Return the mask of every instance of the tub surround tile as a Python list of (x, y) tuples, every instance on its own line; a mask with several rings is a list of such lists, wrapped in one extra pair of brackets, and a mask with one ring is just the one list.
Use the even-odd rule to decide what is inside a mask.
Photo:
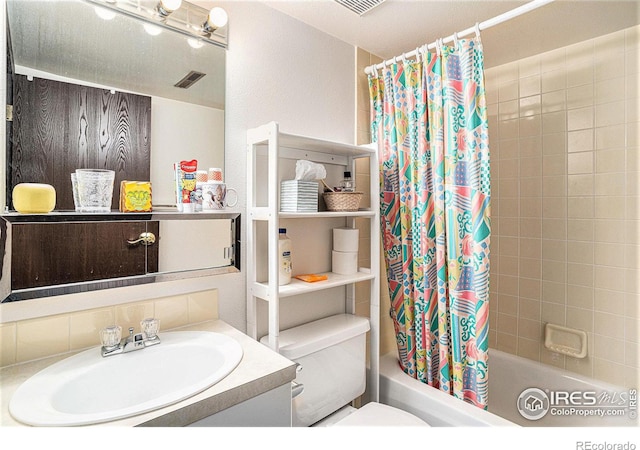
[(569, 153), (573, 152), (590, 151), (595, 149), (595, 134), (593, 129), (587, 129), (585, 130), (571, 131), (567, 133), (567, 149)]
[(619, 339), (625, 339), (625, 320), (624, 316), (620, 315), (605, 313), (596, 311), (594, 314), (594, 333), (607, 337)]
[(624, 373), (624, 386), (636, 387), (640, 385), (640, 369), (634, 368), (630, 368), (627, 366)]
[(625, 300), (624, 313), (626, 317), (640, 317), (640, 295), (631, 293), (625, 293)]
[(586, 309), (593, 309), (594, 303), (594, 290), (588, 287), (582, 286), (573, 285), (569, 284), (567, 287), (567, 305), (569, 306)]
[[(501, 169), (492, 173), (492, 182), (501, 197), (494, 196), (494, 203), (501, 203), (492, 213), (496, 226), (493, 240), (500, 240), (500, 270), (492, 272), (493, 280), (504, 275), (519, 277), (517, 292), (508, 278), (492, 283), (493, 299), (517, 298), (518, 307), (509, 309), (502, 305), (495, 314), (504, 314), (490, 323), (490, 331), (496, 331), (493, 346), (515, 354), (606, 381), (638, 385), (637, 348), (639, 344), (640, 292), (640, 90), (640, 25), (625, 30), (486, 71), (490, 78), (503, 76), (501, 84), (488, 86), (489, 96), (496, 98), (498, 86), (509, 84), (509, 98), (503, 97), (500, 112), (504, 120), (500, 129), (489, 128), (490, 142), (505, 142), (506, 162), (500, 161)], [(589, 335), (589, 356), (582, 360), (555, 355), (543, 348), (537, 356), (529, 325), (537, 320), (584, 329)], [(517, 105), (520, 118), (517, 132), (511, 126)], [(520, 69), (517, 97), (514, 87), (516, 68)], [(614, 375), (604, 362), (617, 365)], [(514, 313), (517, 321), (515, 333), (512, 327)], [(518, 258), (518, 269), (509, 267)], [(511, 335), (515, 342), (506, 342)]]
[(532, 340), (536, 342), (543, 342), (543, 325), (540, 321), (525, 319), (527, 318), (518, 318), (518, 336), (527, 339)]
[(565, 365), (566, 365), (566, 370), (588, 377), (593, 378), (593, 358), (588, 354), (586, 358), (575, 358), (567, 357)]
[(556, 353), (550, 351), (542, 346), (540, 354), (540, 362), (552, 366), (562, 369), (565, 369), (565, 363), (567, 358), (563, 355)]
[(625, 341), (595, 334), (594, 337), (594, 351), (593, 353), (594, 357), (620, 364), (625, 364)]
[(561, 303), (542, 301), (542, 323), (550, 323), (565, 326), (566, 310), (565, 305)]
[[(567, 109), (572, 111), (577, 109), (590, 107), (593, 106), (595, 96), (593, 83), (587, 83), (589, 84), (584, 84), (573, 87), (566, 90), (566, 103)], [(575, 111), (569, 114), (576, 115)], [(569, 131), (571, 131), (570, 127)]]
[(559, 69), (561, 70), (546, 71), (542, 73), (541, 80), (541, 92), (544, 93), (562, 90), (566, 88), (566, 73), (564, 69)]
[(638, 316), (633, 316), (629, 317), (624, 317), (624, 336), (626, 341), (637, 343), (640, 343), (640, 321), (636, 317)]
[(626, 381), (625, 373), (626, 369), (624, 365), (600, 358), (594, 358), (594, 377), (601, 380), (605, 380), (610, 383), (624, 386)]
[(496, 349), (502, 351), (513, 354), (517, 354), (517, 336), (515, 335), (499, 332), (498, 330), (497, 335)]
[[(602, 150), (625, 147), (625, 145), (631, 146), (635, 146), (634, 142), (628, 139), (634, 137), (628, 133), (630, 129), (623, 124), (597, 128), (595, 128), (595, 148), (598, 150)], [(625, 127), (627, 130), (627, 134), (625, 137)], [(626, 138), (628, 142), (624, 142)]]
[(517, 355), (534, 361), (540, 361), (541, 343), (537, 340), (533, 340), (524, 338), (520, 337), (522, 338), (518, 338), (518, 346)]
[(541, 305), (539, 300), (535, 300), (523, 298), (520, 298), (519, 301), (518, 312), (519, 310), (519, 317), (536, 321), (541, 321)]
[(517, 320), (517, 316), (498, 313), (497, 318), (497, 330), (502, 334), (507, 334), (513, 336), (517, 336), (517, 328), (518, 324)]
[(631, 342), (626, 342), (624, 348), (625, 357), (624, 362), (626, 366), (632, 366), (636, 368), (640, 368), (640, 344)]

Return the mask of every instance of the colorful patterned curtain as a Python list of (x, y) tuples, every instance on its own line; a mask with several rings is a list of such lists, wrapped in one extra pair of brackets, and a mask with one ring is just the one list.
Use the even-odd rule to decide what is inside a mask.
[(488, 393), (488, 308), (490, 213), (490, 186), (488, 132), (483, 73), (483, 54), (480, 39), (457, 40), (453, 47), (439, 45), (437, 53), (426, 53), (417, 61), (402, 61), (386, 67), (381, 75), (369, 77), (372, 118), (372, 135), (380, 150), (381, 228), (391, 303), (391, 314), (395, 328), (400, 364), (407, 374), (456, 397), (486, 409)]

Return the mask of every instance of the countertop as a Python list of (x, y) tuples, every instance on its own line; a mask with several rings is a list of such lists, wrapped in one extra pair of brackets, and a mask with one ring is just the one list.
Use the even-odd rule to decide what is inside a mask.
[[(238, 341), (243, 349), (243, 357), (237, 368), (220, 381), (206, 390), (183, 401), (147, 413), (92, 426), (124, 426), (128, 427), (139, 426), (184, 426), (211, 415), (290, 382), (295, 379), (295, 363), (287, 359), (222, 321), (215, 320), (166, 331), (209, 331), (224, 334)], [(0, 369), (0, 405), (2, 409), (0, 416), (0, 426), (26, 426), (13, 419), (9, 412), (8, 405), (13, 394), (20, 384), (36, 373), (54, 363), (80, 352), (75, 352), (10, 366)]]

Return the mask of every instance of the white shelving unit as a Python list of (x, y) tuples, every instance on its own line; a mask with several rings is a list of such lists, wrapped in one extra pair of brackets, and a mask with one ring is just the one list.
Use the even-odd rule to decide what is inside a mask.
[[(355, 161), (360, 158), (367, 158), (371, 174), (378, 173), (376, 149), (370, 146), (358, 146), (280, 132), (278, 123), (272, 122), (247, 131), (248, 179), (247, 200), (248, 215), (247, 226), (247, 319), (247, 331), (254, 339), (258, 339), (258, 325), (257, 302), (268, 302), (268, 327), (269, 345), (274, 351), (279, 351), (280, 317), (280, 299), (341, 287), (345, 289), (344, 313), (355, 314), (355, 283), (368, 282), (370, 290), (370, 375), (367, 386), (372, 401), (378, 401), (379, 347), (380, 338), (379, 323), (379, 196), (378, 178), (371, 175), (368, 187), (358, 184), (357, 189), (361, 191), (368, 188), (371, 200), (369, 208), (353, 212), (339, 212), (321, 211), (314, 213), (280, 213), (279, 208), (280, 181), (293, 178), (280, 173), (282, 160), (308, 160), (345, 171), (355, 172)], [(357, 218), (366, 219), (369, 225), (369, 249), (371, 253), (371, 263), (369, 268), (360, 268), (355, 275), (341, 275), (326, 271), (327, 280), (311, 283), (292, 279), (291, 283), (283, 286), (278, 286), (278, 230), (281, 226), (281, 220), (286, 219), (289, 227), (307, 227), (312, 221), (327, 220), (344, 222), (341, 226), (355, 228)], [(330, 256), (332, 248), (330, 242), (326, 245), (326, 253)], [(259, 226), (264, 228), (266, 222), (266, 233), (258, 231)], [(267, 270), (258, 268), (259, 264), (268, 266)], [(260, 252), (266, 250), (266, 262)], [(258, 278), (267, 275), (266, 281)], [(294, 266), (294, 276), (298, 273)]]

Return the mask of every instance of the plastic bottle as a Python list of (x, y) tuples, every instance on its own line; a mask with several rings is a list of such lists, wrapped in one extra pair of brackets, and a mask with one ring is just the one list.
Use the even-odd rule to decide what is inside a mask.
[(355, 192), (354, 183), (351, 177), (351, 172), (349, 171), (345, 171), (344, 174), (344, 178), (340, 183), (340, 192)]
[(291, 279), (292, 267), (291, 254), (292, 246), (291, 241), (286, 234), (286, 228), (280, 228), (279, 231), (278, 252), (279, 256), (279, 285), (285, 285), (290, 283)]

